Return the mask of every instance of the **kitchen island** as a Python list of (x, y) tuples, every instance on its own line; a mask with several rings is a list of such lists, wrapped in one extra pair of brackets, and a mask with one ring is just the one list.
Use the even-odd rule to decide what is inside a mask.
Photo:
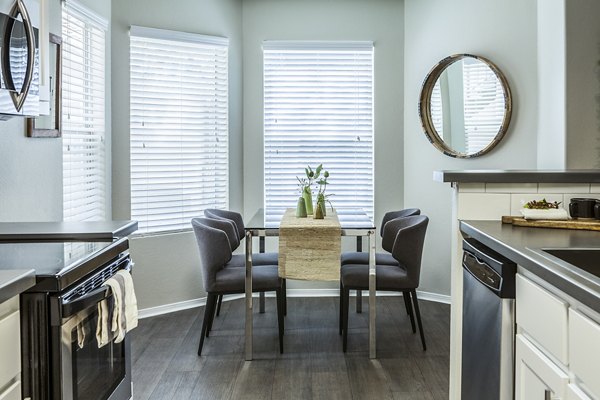
[(457, 400), (461, 399), (462, 324), (463, 297), (462, 241), (463, 235), (460, 229), (460, 221), (494, 221), (500, 227), (502, 216), (519, 215), (519, 211), (527, 201), (543, 199), (568, 204), (573, 197), (591, 197), (600, 198), (600, 170), (462, 170), (458, 171), (434, 171), (433, 179), (441, 183), (449, 183), (452, 187), (451, 274), (451, 343), (450, 366), (450, 399)]

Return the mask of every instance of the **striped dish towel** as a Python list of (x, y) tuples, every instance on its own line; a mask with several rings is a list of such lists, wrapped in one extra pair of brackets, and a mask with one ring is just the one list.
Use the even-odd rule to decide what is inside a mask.
[(98, 342), (98, 346), (101, 347), (114, 340), (115, 343), (120, 343), (125, 337), (126, 333), (138, 326), (138, 314), (137, 303), (131, 274), (125, 270), (119, 270), (114, 276), (106, 281), (105, 285), (111, 288), (113, 295), (112, 308), (107, 300), (104, 300), (98, 304), (98, 312), (99, 314), (96, 334)]

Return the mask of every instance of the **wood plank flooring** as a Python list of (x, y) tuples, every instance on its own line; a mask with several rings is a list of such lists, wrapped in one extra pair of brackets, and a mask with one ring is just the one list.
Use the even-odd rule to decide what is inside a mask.
[(420, 303), (428, 349), (423, 353), (418, 333), (413, 335), (402, 297), (377, 297), (377, 360), (368, 359), (368, 310), (366, 297), (362, 314), (355, 314), (353, 297), (349, 318), (348, 352), (342, 353), (342, 340), (338, 332), (339, 298), (289, 298), (284, 340), (284, 355), (278, 352), (277, 323), (274, 298), (267, 298), (266, 314), (259, 314), (256, 303), (254, 319), (254, 361), (244, 362), (244, 302), (240, 300), (223, 302), (220, 316), (215, 319), (210, 337), (205, 340), (202, 358), (196, 355), (204, 307), (141, 320), (138, 328), (132, 332), (132, 351), (134, 400), (159, 399), (329, 399), (378, 399), (435, 400), (448, 398), (449, 340), (450, 306), (424, 301)]

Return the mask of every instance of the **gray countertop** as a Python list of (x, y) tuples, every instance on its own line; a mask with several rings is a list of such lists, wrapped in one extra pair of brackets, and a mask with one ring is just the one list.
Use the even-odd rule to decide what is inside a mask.
[(1, 303), (21, 293), (35, 285), (36, 281), (35, 276), (35, 271), (31, 269), (29, 270), (0, 270), (0, 303)]
[(124, 237), (136, 231), (138, 227), (137, 221), (130, 221), (126, 220), (124, 221), (61, 222), (4, 222), (0, 223), (0, 241), (39, 241), (50, 240), (73, 241), (84, 241), (107, 240)]
[(484, 183), (600, 183), (600, 169), (586, 169), (584, 170), (448, 170), (434, 171), (433, 176), (434, 181), (443, 182)]
[(499, 221), (460, 221), (460, 231), (473, 238), (515, 262), (589, 307), (600, 313), (600, 278), (586, 272), (548, 254), (541, 251), (540, 248), (600, 248), (600, 232), (593, 231), (516, 227), (509, 224), (503, 224)]

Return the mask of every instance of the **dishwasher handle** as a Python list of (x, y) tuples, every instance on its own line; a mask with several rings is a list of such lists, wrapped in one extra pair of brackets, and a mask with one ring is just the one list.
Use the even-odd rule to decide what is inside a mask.
[(486, 263), (480, 259), (474, 254), (464, 249), (462, 264), (464, 269), (467, 271), (482, 284), (499, 296), (501, 295), (503, 281), (502, 276)]

